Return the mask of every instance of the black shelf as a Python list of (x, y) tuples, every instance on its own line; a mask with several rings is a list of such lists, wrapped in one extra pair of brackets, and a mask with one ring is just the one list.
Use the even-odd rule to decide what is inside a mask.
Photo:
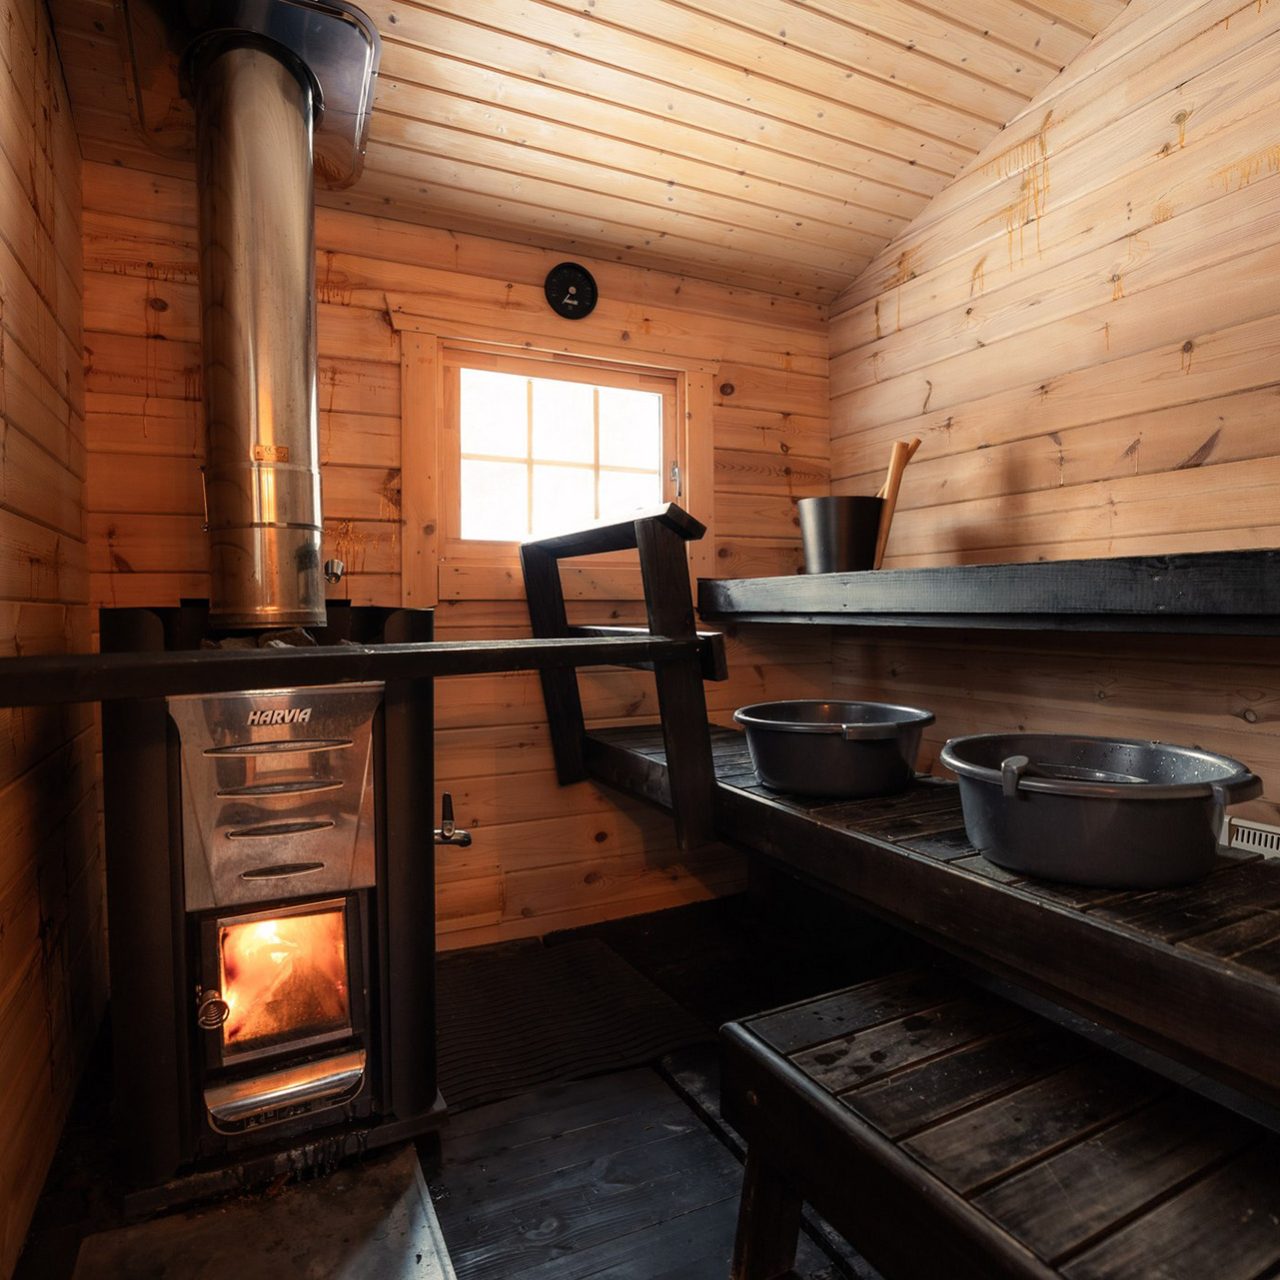
[(822, 624), (853, 626), (1149, 633), (1280, 635), (1280, 549), (1028, 563), (939, 567), (748, 579), (699, 579), (699, 613), (705, 621)]

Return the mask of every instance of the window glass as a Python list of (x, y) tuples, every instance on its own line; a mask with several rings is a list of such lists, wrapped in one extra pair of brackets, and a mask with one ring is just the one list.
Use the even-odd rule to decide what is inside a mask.
[(465, 539), (521, 540), (529, 536), (528, 471), (526, 465), (472, 460), (464, 457), (461, 464), (461, 536)]
[(594, 474), (592, 468), (543, 465), (533, 466), (533, 518), (529, 536), (537, 537), (582, 528), (596, 520)]
[(535, 459), (580, 462), (590, 464), (594, 462), (594, 388), (588, 384), (532, 379), (533, 403), (533, 455)]
[(660, 394), (620, 388), (602, 387), (599, 392), (600, 440), (600, 462), (602, 466), (619, 466), (644, 469), (656, 472), (660, 470), (662, 435), (662, 398)]
[(461, 407), (460, 438), (462, 454), (525, 458), (528, 450), (528, 379), (506, 373), (463, 368), (461, 372)]
[(656, 474), (602, 471), (600, 475), (600, 497), (601, 509), (622, 516), (641, 508), (652, 508), (661, 505), (663, 498), (660, 477)]
[(658, 506), (664, 498), (664, 396), (659, 392), (635, 388), (636, 375), (621, 373), (612, 375), (620, 385), (609, 384), (610, 371), (601, 370), (598, 383), (461, 367), (459, 371), (460, 516), (459, 535), (464, 540), (513, 542), (582, 527), (596, 521), (625, 518), (637, 509)]

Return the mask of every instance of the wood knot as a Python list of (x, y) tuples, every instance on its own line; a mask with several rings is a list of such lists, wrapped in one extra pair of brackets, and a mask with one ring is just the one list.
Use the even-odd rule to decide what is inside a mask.
[(730, 382), (725, 382), (720, 384), (719, 391), (720, 395), (726, 397), (732, 396), (735, 392), (736, 388), (734, 384)]

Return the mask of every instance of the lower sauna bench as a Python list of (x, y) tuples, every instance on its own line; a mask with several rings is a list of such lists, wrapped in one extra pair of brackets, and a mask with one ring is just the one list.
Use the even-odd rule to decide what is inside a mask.
[(772, 1280), (790, 1269), (802, 1201), (808, 1201), (889, 1280), (997, 1280), (1008, 1277), (1098, 1280), (1252, 1280), (1280, 1275), (1280, 1139), (1261, 1127), (1014, 1005), (935, 970), (895, 974), (724, 1027), (723, 1111), (749, 1144), (733, 1280)]

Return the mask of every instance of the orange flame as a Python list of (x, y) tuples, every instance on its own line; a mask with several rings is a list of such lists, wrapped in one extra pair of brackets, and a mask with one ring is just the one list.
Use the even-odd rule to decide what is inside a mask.
[(220, 926), (220, 947), (223, 997), (231, 1011), (224, 1025), (224, 1044), (242, 1051), (277, 1042), (345, 1028), (349, 1023), (344, 920), (341, 910), (327, 910), (308, 914)]

